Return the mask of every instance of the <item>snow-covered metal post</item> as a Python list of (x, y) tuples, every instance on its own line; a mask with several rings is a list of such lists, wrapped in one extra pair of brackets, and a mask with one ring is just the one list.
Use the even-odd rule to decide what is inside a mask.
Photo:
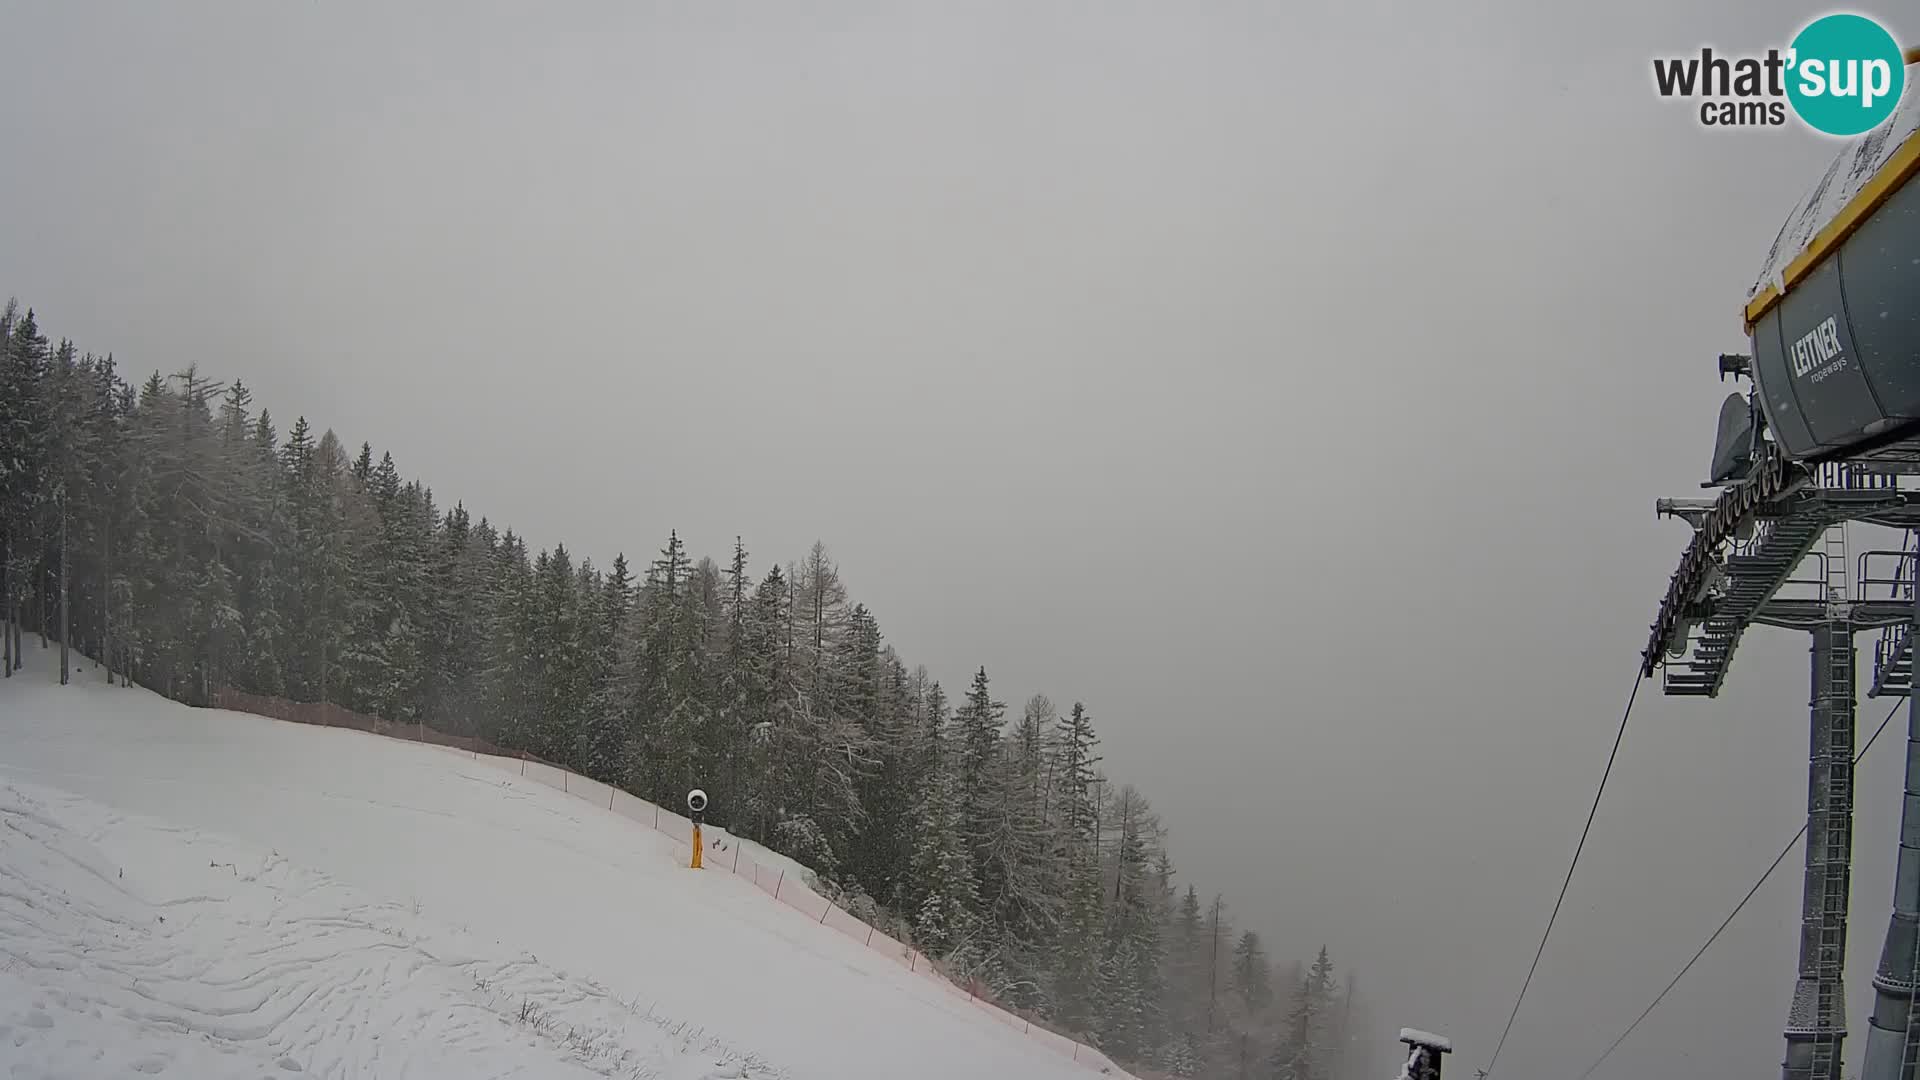
[(1398, 1040), (1409, 1047), (1409, 1054), (1396, 1080), (1441, 1080), (1443, 1055), (1453, 1052), (1450, 1041), (1443, 1036), (1409, 1028), (1402, 1028)]
[(701, 869), (703, 864), (702, 816), (708, 805), (708, 797), (703, 790), (697, 788), (690, 791), (686, 797), (692, 824), (691, 853), (690, 868)]

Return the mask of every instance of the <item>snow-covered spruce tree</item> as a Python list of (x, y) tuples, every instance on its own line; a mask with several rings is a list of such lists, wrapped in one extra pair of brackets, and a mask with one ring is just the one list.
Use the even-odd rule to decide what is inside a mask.
[(1159, 825), (1144, 797), (1130, 785), (1121, 787), (1112, 820), (1118, 834), (1113, 864), (1106, 953), (1103, 975), (1105, 1013), (1101, 1019), (1102, 1044), (1129, 1060), (1140, 1061), (1161, 1045), (1164, 1035), (1162, 967), (1164, 918), (1160, 879), (1154, 868), (1160, 842)]
[[(222, 386), (193, 369), (153, 376), (136, 394), (111, 361), (50, 341), (16, 305), (0, 326), (0, 607), (27, 627), (89, 648), (156, 691), (200, 701), (224, 687), (336, 704), (530, 750), (666, 802), (697, 781), (714, 793), (728, 824), (888, 903), (913, 926), (912, 936), (1004, 1002), (1042, 1013), (1125, 1060), (1178, 1074), (1230, 1076), (1273, 1044), (1260, 991), (1246, 964), (1248, 943), (1192, 885), (1176, 889), (1163, 837), (1140, 793), (1100, 778), (1096, 736), (1083, 704), (1061, 717), (1037, 694), (1007, 732), (982, 670), (952, 718), (940, 685), (885, 644), (873, 612), (853, 602), (823, 544), (754, 584), (740, 538), (724, 568), (687, 552), (676, 533), (637, 589), (622, 558), (608, 572), (561, 542), (533, 556), (525, 538), (458, 505), (441, 512), (431, 490), (363, 441), (355, 454), (302, 418), (280, 433), (242, 384)], [(1297, 1043), (1333, 1047), (1358, 1006), (1343, 1002)], [(1351, 1063), (1310, 1053), (1288, 1062), (1332, 1080)], [(58, 571), (65, 570), (70, 611), (60, 626)]]
[(1258, 1017), (1266, 1011), (1272, 1002), (1271, 972), (1270, 963), (1257, 933), (1251, 930), (1245, 930), (1235, 945), (1231, 977), (1233, 991), (1250, 1017)]
[(786, 741), (781, 730), (787, 714), (779, 693), (786, 680), (785, 635), (791, 591), (780, 568), (776, 564), (755, 587), (741, 621), (740, 638), (730, 666), (739, 689), (739, 723), (748, 736), (742, 766), (740, 815), (747, 835), (762, 842), (770, 841), (773, 829), (787, 805), (785, 797), (791, 762), (780, 753)]
[(998, 893), (989, 901), (982, 897), (1002, 976), (995, 989), (1001, 999), (1021, 1009), (1045, 1012), (1045, 968), (1064, 915), (1066, 884), (1059, 831), (1048, 815), (1047, 763), (1043, 722), (1052, 719), (1050, 707), (1034, 709), (1031, 702), (1028, 714), (1004, 742), (989, 773), (991, 799), (985, 807), (987, 829), (979, 856), (990, 864), (980, 878), (997, 883)]
[(117, 397), (109, 392), (103, 400), (96, 367), (104, 361), (91, 355), (80, 355), (71, 342), (62, 340), (39, 388), (45, 399), (42, 412), (48, 423), (42, 482), (51, 494), (41, 505), (39, 563), (44, 579), (44, 595), (50, 633), (62, 647), (58, 665), (66, 678), (77, 674), (80, 657), (73, 654), (76, 647), (100, 655), (103, 565), (101, 557), (101, 508), (110, 496), (107, 489), (97, 486), (103, 459), (114, 447), (102, 437), (101, 415), (114, 407)]
[(438, 596), (430, 632), (428, 705), (424, 723), (454, 734), (474, 734), (483, 700), (477, 686), (482, 660), (488, 650), (486, 613), (490, 610), (488, 552), (490, 525), (474, 522), (463, 504), (458, 504), (445, 515), (431, 555), (433, 588)]
[(7, 448), (0, 456), (0, 570), (4, 571), (4, 590), (0, 592), (0, 626), (10, 626), (6, 654), (10, 658), (9, 673), (23, 666), (21, 626), (29, 615), (41, 626), (34, 584), (41, 540), (41, 505), (51, 494), (46, 480), (51, 422), (44, 384), (50, 359), (49, 340), (40, 331), (34, 310), (19, 313), (17, 304), (9, 300), (2, 322), (8, 331), (0, 342), (0, 444)]
[[(943, 813), (930, 810), (929, 803), (947, 796), (937, 788), (951, 758), (946, 745), (950, 742), (944, 695), (938, 682), (927, 677), (923, 669), (915, 673), (918, 692), (914, 701), (906, 746), (908, 781), (912, 807), (908, 816), (909, 848), (919, 854), (931, 841), (928, 834), (933, 822), (945, 820)], [(927, 865), (919, 860), (916, 853), (916, 860), (899, 882), (896, 902), (901, 911), (910, 914), (916, 912), (937, 883), (931, 876)]]
[(1102, 962), (1107, 946), (1107, 926), (1103, 877), (1097, 853), (1090, 838), (1069, 842), (1065, 853), (1067, 890), (1060, 931), (1054, 946), (1051, 998), (1055, 1018), (1071, 1030), (1086, 1032), (1094, 1031), (1100, 1017), (1099, 1007), (1103, 999)]
[[(127, 420), (133, 408), (132, 390), (120, 380), (111, 354), (97, 361), (93, 370), (94, 393), (92, 474), (89, 481), (93, 523), (91, 544), (98, 556), (97, 575), (89, 592), (88, 612), (97, 620), (98, 633), (89, 637), (97, 643), (95, 655), (110, 683), (117, 673), (125, 680), (125, 651), (120, 626), (126, 616), (129, 588), (124, 565), (129, 522)], [(265, 433), (264, 453), (273, 455), (273, 431), (264, 411), (256, 429)], [(277, 641), (274, 653), (276, 667), (284, 648)]]
[(984, 666), (976, 672), (968, 694), (954, 716), (954, 776), (959, 790), (961, 825), (974, 864), (977, 888), (983, 907), (990, 909), (999, 906), (1006, 888), (1001, 863), (989, 850), (994, 841), (996, 809), (1006, 801), (1003, 772), (996, 768), (999, 759), (1005, 706), (992, 698)]
[(371, 701), (387, 667), (385, 635), (375, 623), (378, 581), (374, 552), (381, 528), (369, 485), (372, 481), (371, 447), (363, 443), (359, 456), (349, 463), (343, 446), (334, 431), (327, 430), (316, 445), (316, 480), (323, 485), (324, 509), (315, 526), (322, 540), (319, 604), (325, 628), (320, 647), (321, 699), (361, 712), (372, 711)]
[(1298, 981), (1270, 1063), (1273, 1080), (1329, 1080), (1330, 1039), (1329, 1030), (1337, 988), (1327, 951), (1323, 945), (1313, 964)]
[[(319, 605), (322, 590), (319, 570), (321, 555), (324, 508), (315, 474), (317, 469), (315, 437), (305, 416), (299, 416), (278, 449), (280, 494), (285, 516), (285, 538), (279, 547), (281, 576), (276, 581), (277, 606), (284, 624), (285, 651), (281, 658), (286, 696), (298, 701), (319, 701), (320, 674)], [(131, 534), (123, 534), (123, 543)]]
[(718, 625), (713, 628), (718, 637), (712, 649), (714, 689), (713, 707), (713, 734), (719, 748), (707, 765), (704, 782), (717, 807), (725, 806), (726, 819), (739, 825), (747, 801), (748, 767), (753, 743), (755, 718), (749, 703), (747, 638), (755, 586), (750, 573), (748, 553), (742, 537), (736, 536), (732, 557), (722, 573), (721, 613)]
[(483, 666), (484, 695), (479, 735), (508, 750), (522, 750), (526, 744), (525, 733), (536, 705), (532, 636), (535, 632), (533, 576), (524, 541), (509, 528), (499, 535), (491, 553), (488, 632), (489, 655)]
[(842, 667), (845, 673), (844, 707), (849, 721), (861, 731), (870, 764), (858, 772), (858, 794), (863, 813), (863, 827), (858, 844), (853, 845), (848, 877), (876, 899), (897, 903), (909, 874), (917, 833), (913, 820), (917, 794), (918, 732), (914, 729), (910, 678), (894, 650), (882, 645), (877, 624), (865, 606), (856, 606)]
[[(228, 452), (256, 501), (257, 515), (253, 523), (255, 555), (241, 579), (238, 602), (245, 628), (243, 685), (257, 693), (278, 697), (286, 696), (290, 687), (286, 658), (292, 653), (289, 623), (280, 606), (285, 597), (283, 582), (291, 571), (291, 556), (295, 543), (290, 506), (277, 455), (276, 435), (269, 412), (263, 408), (246, 433), (239, 435)], [(110, 535), (102, 541), (102, 551), (111, 551)], [(102, 520), (112, 522), (111, 513)]]
[(581, 712), (574, 725), (575, 753), (586, 775), (610, 784), (621, 780), (623, 749), (636, 727), (634, 715), (639, 648), (633, 616), (633, 583), (624, 554), (617, 556), (612, 570), (604, 579), (591, 638), (593, 676)]
[(927, 798), (921, 803), (920, 844), (913, 857), (913, 877), (922, 885), (919, 899), (910, 919), (916, 944), (932, 957), (946, 959), (974, 940), (978, 899), (973, 890), (975, 880), (966, 844), (960, 831), (959, 804), (954, 777), (941, 775), (932, 780)]
[(1081, 702), (1075, 702), (1068, 716), (1059, 720), (1054, 733), (1049, 771), (1053, 779), (1052, 816), (1060, 825), (1068, 843), (1081, 842), (1092, 843), (1095, 837), (1097, 810), (1094, 803), (1094, 787), (1098, 776), (1095, 767), (1102, 759), (1095, 751), (1099, 741), (1090, 716)]
[(845, 586), (823, 543), (815, 542), (807, 557), (790, 570), (787, 682), (780, 692), (788, 722), (781, 729), (792, 736), (789, 749), (795, 756), (797, 783), (792, 795), (795, 819), (779, 828), (812, 838), (812, 844), (831, 854), (832, 868), (823, 871), (828, 878), (836, 880), (867, 825), (858, 792), (863, 775), (877, 764), (868, 732), (850, 716), (843, 698), (848, 679), (842, 666), (852, 619)]

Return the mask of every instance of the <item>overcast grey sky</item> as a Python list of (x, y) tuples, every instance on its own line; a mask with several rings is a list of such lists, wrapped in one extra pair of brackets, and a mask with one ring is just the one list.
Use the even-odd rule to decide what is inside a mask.
[[(1740, 348), (1739, 305), (1781, 221), (1836, 148), (1803, 132), (1713, 133), (1651, 91), (1651, 56), (1778, 45), (1818, 9), (1773, 0), (1406, 3), (808, 3), (789, 4), (11, 4), (0, 74), (0, 283), (86, 349), (114, 351), (133, 376), (190, 363), (248, 382), (284, 425), (301, 412), (540, 544), (644, 560), (672, 529), (715, 556), (742, 533), (760, 570), (824, 539), (894, 645), (956, 689), (982, 663), (1013, 710), (1033, 691), (1089, 704), (1113, 775), (1142, 784), (1172, 827), (1177, 865), (1293, 959), (1325, 943), (1377, 999), (1385, 1042), (1402, 1023), (1450, 1033), (1467, 1068), (1491, 1053), (1558, 887), (1685, 526), (1654, 520), (1655, 497), (1700, 494), (1719, 396), (1713, 356)], [(1750, 636), (1722, 700), (1669, 702), (1647, 687), (1591, 847), (1499, 1072), (1570, 1078), (1641, 1008), (1798, 826), (1805, 804), (1805, 640), (1769, 630)], [(1797, 944), (1798, 854), (1603, 1076), (1733, 1078), (1777, 1067)], [(1900, 777), (1897, 736), (1865, 768), (1851, 978), (1856, 1058), (1887, 909)]]

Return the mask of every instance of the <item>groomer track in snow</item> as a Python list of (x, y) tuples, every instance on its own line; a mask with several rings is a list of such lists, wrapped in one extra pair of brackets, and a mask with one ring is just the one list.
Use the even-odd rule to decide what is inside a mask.
[(48, 685), (30, 669), (0, 685), (0, 1077), (155, 1073), (199, 1077), (564, 1077), (969, 1078), (987, 1075), (1066, 1080), (1100, 1075), (993, 1019), (984, 1008), (781, 903), (733, 874), (686, 870), (683, 850), (662, 834), (516, 774), (512, 766), (364, 734), (181, 706), (149, 693), (94, 684)]

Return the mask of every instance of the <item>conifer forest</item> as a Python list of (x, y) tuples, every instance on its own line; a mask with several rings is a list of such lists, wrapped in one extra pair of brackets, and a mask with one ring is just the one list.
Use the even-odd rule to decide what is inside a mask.
[[(196, 368), (124, 378), (114, 359), (51, 337), (28, 307), (10, 301), (0, 323), (0, 595), (6, 670), (65, 665), (66, 677), (140, 686), (190, 705), (211, 705), (222, 689), (339, 707), (522, 751), (671, 807), (696, 785), (711, 795), (711, 820), (807, 864), (849, 909), (909, 940), (982, 995), (1098, 1047), (1142, 1075), (1273, 1080), (1372, 1080), (1393, 1046), (1347, 972), (1316, 942), (1272, 942), (1241, 925), (1221, 895), (1184, 879), (1147, 793), (1103, 772), (1097, 702), (1006, 694), (979, 668), (964, 686), (944, 687), (888, 644), (877, 614), (855, 600), (823, 543), (782, 563), (737, 542), (714, 558), (691, 552), (674, 533), (635, 545), (652, 555), (600, 563), (563, 544), (535, 552), (513, 528), (406, 476), (390, 454), (254, 400), (239, 377), (223, 382)], [(607, 548), (635, 538), (588, 537)]]

